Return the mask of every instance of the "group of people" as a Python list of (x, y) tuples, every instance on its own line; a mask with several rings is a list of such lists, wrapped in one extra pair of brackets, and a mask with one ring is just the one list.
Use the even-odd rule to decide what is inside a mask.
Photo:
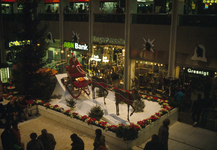
[(28, 109), (29, 105), (27, 100), (26, 100), (25, 96), (18, 96), (20, 97), (16, 100), (12, 98), (10, 100), (6, 105), (2, 105), (4, 104), (0, 103), (0, 127), (3, 127), (4, 125), (3, 120), (4, 120), (10, 124), (15, 121), (22, 122), (24, 117), (24, 120), (27, 120), (31, 115), (28, 111)]
[(168, 119), (164, 119), (163, 121), (163, 125), (160, 126), (158, 133), (158, 136), (157, 134), (153, 134), (151, 140), (152, 141), (147, 142), (144, 148), (144, 150), (168, 150), (168, 145), (169, 131), (169, 127), (168, 127), (170, 123), (170, 120)]

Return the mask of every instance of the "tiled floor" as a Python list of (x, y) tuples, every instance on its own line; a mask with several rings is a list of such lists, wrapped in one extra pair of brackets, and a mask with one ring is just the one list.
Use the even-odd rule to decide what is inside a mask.
[[(169, 150), (217, 150), (217, 133), (204, 129), (198, 127), (194, 127), (185, 123), (177, 122), (174, 125), (170, 126), (169, 131)], [(29, 140), (30, 140), (29, 136), (31, 132), (36, 132), (39, 136), (41, 129), (45, 128), (49, 131), (47, 132), (53, 133), (57, 143), (55, 150), (69, 150), (71, 147), (70, 135), (73, 133), (77, 133), (84, 141), (85, 145), (85, 150), (92, 150), (93, 148), (93, 139), (94, 137), (89, 136), (84, 133), (78, 132), (73, 129), (61, 124), (41, 116), (19, 124), (21, 135), (22, 142), (26, 145)], [(133, 150), (143, 150), (144, 147), (147, 142), (147, 141), (142, 144), (138, 146), (133, 147)], [(109, 143), (106, 143), (107, 146), (109, 150), (122, 150), (118, 148)], [(0, 129), (0, 134), (2, 133), (3, 129)], [(0, 150), (2, 150), (1, 143), (0, 145)]]
[[(198, 127), (194, 127), (185, 123), (177, 122), (169, 128), (169, 140), (168, 144), (169, 150), (217, 150), (217, 133), (204, 129)], [(140, 150), (143, 148), (144, 148), (146, 142), (139, 146), (134, 148), (133, 150)]]

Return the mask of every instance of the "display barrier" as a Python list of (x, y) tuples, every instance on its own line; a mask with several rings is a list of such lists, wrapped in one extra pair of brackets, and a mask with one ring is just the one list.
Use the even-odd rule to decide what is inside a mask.
[[(115, 146), (124, 149), (129, 149), (135, 146), (139, 146), (140, 145), (149, 139), (153, 134), (157, 133), (159, 128), (162, 124), (163, 120), (167, 118), (170, 119), (170, 125), (174, 124), (178, 119), (178, 110), (179, 109), (175, 108), (173, 110), (169, 111), (169, 112), (150, 124), (141, 131), (140, 131), (137, 139), (130, 141), (122, 141), (124, 140), (115, 136), (117, 135), (113, 132), (104, 130), (102, 131), (105, 136), (106, 140), (106, 143), (110, 143)], [(95, 135), (95, 129), (100, 128), (98, 129), (103, 129), (94, 125), (88, 125), (87, 123), (77, 119), (69, 117), (64, 114), (50, 109), (45, 109), (47, 108), (39, 105), (37, 105), (32, 108), (31, 108), (33, 113), (35, 113), (39, 112), (40, 115), (55, 121), (82, 132), (94, 137)]]

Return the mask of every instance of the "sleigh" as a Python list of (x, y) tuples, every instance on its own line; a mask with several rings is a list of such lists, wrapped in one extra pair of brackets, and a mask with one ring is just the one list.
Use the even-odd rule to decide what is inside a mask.
[(72, 66), (66, 66), (67, 77), (61, 79), (62, 82), (65, 87), (70, 94), (73, 98), (77, 98), (81, 95), (82, 91), (86, 93), (89, 97), (90, 93), (90, 91), (88, 87), (89, 84), (91, 84), (91, 80), (86, 78), (85, 77), (85, 71), (84, 73), (82, 65), (78, 64), (80, 65)]

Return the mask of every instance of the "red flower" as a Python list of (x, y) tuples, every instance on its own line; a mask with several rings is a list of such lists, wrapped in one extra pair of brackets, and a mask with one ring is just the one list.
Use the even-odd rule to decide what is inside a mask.
[(157, 120), (157, 118), (153, 115), (149, 118), (152, 120)]
[(158, 98), (157, 97), (153, 97), (153, 100), (157, 100)]
[(46, 103), (46, 106), (52, 105), (50, 103)]
[(43, 101), (40, 103), (44, 104), (46, 102)]
[(66, 113), (70, 113), (71, 110), (67, 110)]
[(58, 105), (54, 105), (54, 108), (60, 107)]
[(118, 87), (114, 87), (114, 89), (118, 89)]

